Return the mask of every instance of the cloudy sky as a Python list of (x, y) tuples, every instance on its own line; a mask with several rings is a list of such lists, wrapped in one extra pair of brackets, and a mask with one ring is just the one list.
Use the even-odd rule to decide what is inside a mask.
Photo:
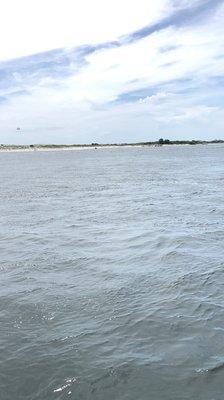
[[(224, 0), (8, 0), (1, 4), (0, 26), (0, 143), (55, 143), (128, 142), (159, 139), (158, 137), (184, 139), (203, 138), (207, 139), (224, 138)], [(18, 133), (17, 127), (22, 128)]]

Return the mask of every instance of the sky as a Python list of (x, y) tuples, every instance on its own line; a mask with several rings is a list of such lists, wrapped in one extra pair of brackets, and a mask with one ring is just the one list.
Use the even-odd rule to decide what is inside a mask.
[(8, 0), (1, 4), (0, 27), (0, 144), (77, 143), (99, 142), (104, 143), (152, 141), (162, 137), (170, 139), (224, 139), (224, 0), (37, 0)]

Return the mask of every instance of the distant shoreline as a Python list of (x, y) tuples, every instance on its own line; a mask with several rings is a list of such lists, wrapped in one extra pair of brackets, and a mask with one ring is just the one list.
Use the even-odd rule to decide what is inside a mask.
[(209, 141), (193, 140), (189, 141), (181, 140), (177, 140), (173, 141), (165, 139), (165, 140), (161, 139), (158, 141), (149, 142), (129, 143), (118, 143), (104, 144), (100, 143), (82, 144), (73, 144), (69, 145), (63, 144), (42, 144), (20, 145), (8, 145), (0, 144), (0, 152), (18, 152), (25, 151), (23, 152), (44, 151), (49, 151), (72, 150), (93, 149), (104, 148), (110, 148), (133, 147), (156, 147), (169, 146), (176, 145), (174, 146), (185, 145), (196, 145), (201, 144), (199, 145), (214, 144), (224, 144), (224, 140), (215, 140)]

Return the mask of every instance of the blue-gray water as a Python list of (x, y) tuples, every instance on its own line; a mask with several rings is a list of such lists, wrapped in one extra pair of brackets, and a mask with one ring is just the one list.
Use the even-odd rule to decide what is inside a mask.
[(0, 153), (0, 213), (1, 225), (0, 254), (1, 258), (0, 277), (0, 400), (52, 400), (56, 399), (93, 400), (223, 400), (224, 390), (224, 296), (224, 145), (189, 146), (150, 148), (124, 148), (72, 151), (17, 153)]

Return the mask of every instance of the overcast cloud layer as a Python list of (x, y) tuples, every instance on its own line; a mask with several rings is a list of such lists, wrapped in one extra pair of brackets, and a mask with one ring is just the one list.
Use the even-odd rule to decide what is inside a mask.
[[(0, 17), (0, 36), (5, 39), (0, 43), (0, 143), (57, 143), (126, 142), (154, 140), (160, 137), (183, 139), (209, 139), (224, 138), (224, 88), (224, 0), (135, 0), (129, 1), (81, 0), (41, 0), (37, 2), (21, 0), (15, 5), (13, 0), (7, 0)], [(17, 127), (22, 128), (18, 133)]]

